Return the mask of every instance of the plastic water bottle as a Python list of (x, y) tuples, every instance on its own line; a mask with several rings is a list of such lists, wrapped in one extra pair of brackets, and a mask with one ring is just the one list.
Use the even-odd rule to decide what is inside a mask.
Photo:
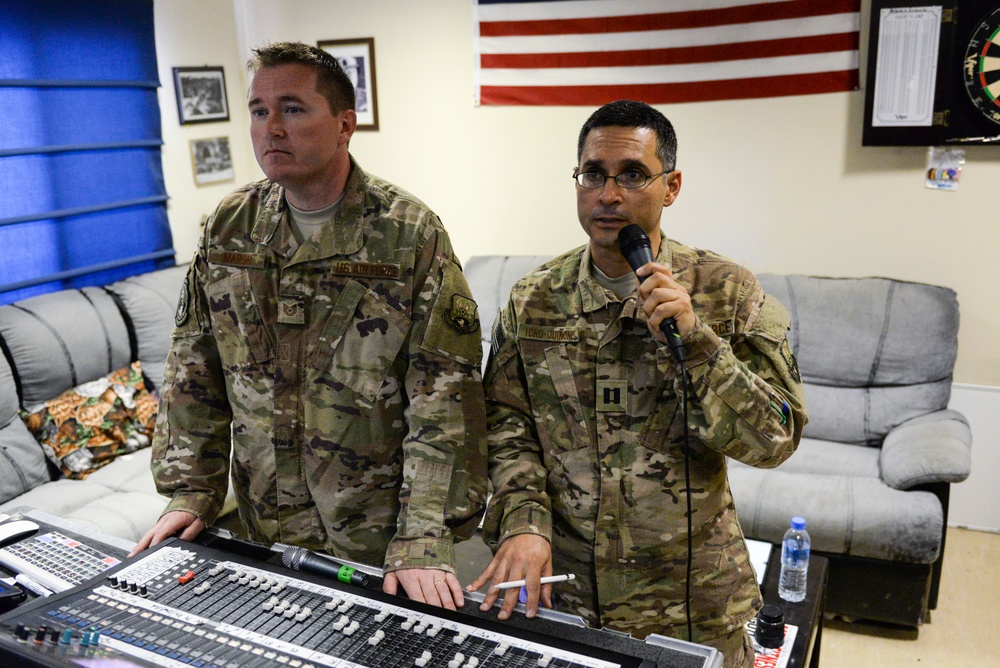
[(779, 595), (781, 599), (791, 602), (799, 602), (805, 599), (806, 593), (807, 574), (811, 543), (809, 535), (805, 529), (807, 521), (803, 518), (796, 516), (791, 519), (791, 526), (784, 536), (782, 546), (781, 567), (779, 585)]

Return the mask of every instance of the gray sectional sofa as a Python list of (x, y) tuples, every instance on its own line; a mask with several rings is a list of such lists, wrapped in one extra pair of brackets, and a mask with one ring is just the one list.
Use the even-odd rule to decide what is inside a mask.
[[(814, 551), (831, 559), (825, 609), (828, 614), (913, 627), (925, 622), (936, 603), (944, 549), (950, 484), (964, 480), (971, 470), (971, 434), (965, 417), (948, 409), (954, 365), (957, 353), (958, 305), (955, 293), (947, 288), (879, 278), (850, 279), (768, 274), (758, 275), (766, 291), (786, 305), (792, 316), (790, 339), (804, 381), (809, 418), (799, 450), (779, 468), (764, 471), (732, 462), (729, 481), (746, 537), (779, 544), (793, 514), (806, 517)], [(472, 256), (464, 269), (480, 310), (485, 358), (493, 322), (514, 281), (551, 256)]]
[(168, 501), (156, 493), (149, 469), (150, 453), (149, 447), (119, 456), (82, 480), (66, 478), (51, 464), (19, 415), (21, 407), (30, 411), (67, 390), (98, 379), (138, 359), (152, 388), (160, 387), (175, 311), (186, 267), (179, 266), (129, 278), (106, 286), (58, 291), (0, 307), (0, 462), (0, 513), (21, 506), (29, 506), (127, 540), (136, 541), (156, 520)]

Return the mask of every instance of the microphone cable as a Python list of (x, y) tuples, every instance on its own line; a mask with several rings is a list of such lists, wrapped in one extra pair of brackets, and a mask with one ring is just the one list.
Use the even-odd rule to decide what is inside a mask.
[(691, 495), (690, 458), (690, 440), (688, 390), (690, 380), (684, 360), (679, 360), (682, 386), (680, 398), (684, 423), (684, 442), (683, 446), (687, 527), (687, 553), (685, 595), (685, 605), (688, 634), (688, 640), (694, 643), (691, 604), (691, 589), (693, 550), (693, 507)]

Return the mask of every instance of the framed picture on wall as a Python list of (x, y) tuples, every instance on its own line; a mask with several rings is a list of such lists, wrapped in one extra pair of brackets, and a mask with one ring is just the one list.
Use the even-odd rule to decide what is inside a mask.
[(201, 185), (234, 179), (234, 170), (228, 137), (214, 137), (216, 138), (198, 139), (190, 140), (190, 145), (195, 181), (197, 185)]
[(376, 132), (379, 128), (377, 106), (374, 37), (318, 41), (318, 47), (328, 52), (338, 60), (354, 84), (356, 99), (355, 110), (358, 117), (357, 130), (372, 130)]
[(173, 71), (179, 118), (181, 125), (194, 123), (229, 120), (229, 114), (223, 66), (216, 67), (174, 67)]

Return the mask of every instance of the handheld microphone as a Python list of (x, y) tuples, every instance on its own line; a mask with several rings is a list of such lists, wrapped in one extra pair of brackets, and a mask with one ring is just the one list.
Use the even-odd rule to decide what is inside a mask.
[(339, 581), (363, 587), (367, 587), (369, 580), (368, 574), (351, 567), (339, 563), (329, 558), (317, 554), (305, 548), (284, 545), (277, 542), (272, 548), (272, 550), (281, 552), (282, 563), (287, 567), (296, 570), (309, 572)]
[[(642, 266), (654, 260), (650, 240), (644, 229), (636, 224), (629, 224), (621, 229), (618, 236), (618, 246), (620, 251), (635, 272)], [(673, 355), (678, 362), (683, 365), (685, 358), (685, 352), (676, 322), (673, 317), (669, 317), (660, 322), (660, 328), (667, 339), (668, 345)]]

